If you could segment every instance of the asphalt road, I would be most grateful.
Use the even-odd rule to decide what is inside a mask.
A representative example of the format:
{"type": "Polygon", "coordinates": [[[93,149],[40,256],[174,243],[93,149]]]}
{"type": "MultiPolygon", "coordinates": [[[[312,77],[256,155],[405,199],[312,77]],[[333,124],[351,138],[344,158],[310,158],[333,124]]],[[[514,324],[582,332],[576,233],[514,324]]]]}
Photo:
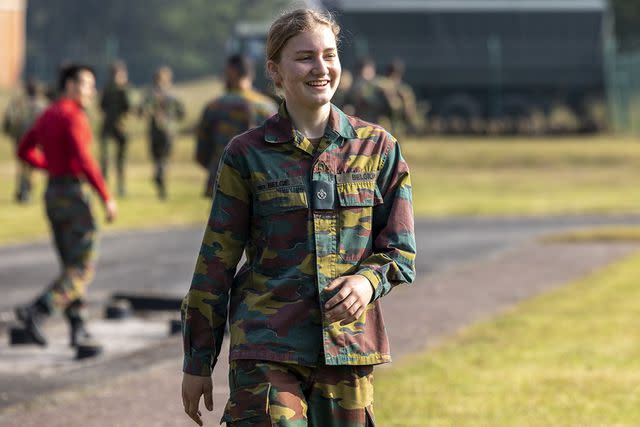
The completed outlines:
{"type": "MultiPolygon", "coordinates": [[[[202,234],[203,226],[180,229],[141,231],[109,234],[102,236],[99,247],[99,259],[96,277],[89,290],[89,304],[102,304],[115,292],[150,293],[171,296],[183,296],[188,288],[202,234]]],[[[494,218],[466,218],[419,220],[416,224],[416,233],[418,245],[417,274],[428,274],[520,245],[529,240],[548,233],[585,227],[620,224],[640,224],[640,216],[617,216],[611,217],[494,218]]],[[[17,304],[24,303],[36,296],[56,275],[59,267],[52,246],[45,242],[0,247],[0,287],[2,294],[0,301],[0,313],[7,313],[17,304]]]]}
{"type": "MultiPolygon", "coordinates": [[[[75,363],[65,341],[66,328],[61,321],[53,325],[52,333],[58,346],[44,353],[37,348],[11,348],[0,344],[0,391],[0,410],[22,401],[26,401],[62,388],[93,383],[166,360],[179,358],[180,347],[173,338],[163,340],[151,339],[163,333],[163,326],[148,319],[146,327],[155,331],[141,333],[125,325],[111,325],[112,335],[120,337],[125,332],[143,349],[129,351],[125,348],[111,349],[111,356],[95,362],[75,363]],[[34,375],[24,375],[32,370],[34,375]]],[[[143,292],[180,297],[186,293],[201,238],[202,227],[123,233],[107,235],[102,238],[97,278],[89,291],[89,300],[96,308],[115,292],[143,292]]],[[[417,221],[416,227],[419,255],[417,261],[418,272],[423,279],[451,269],[455,272],[465,263],[484,259],[499,252],[514,249],[542,235],[563,230],[615,224],[640,224],[640,217],[558,217],[554,218],[471,219],[467,218],[417,221]]],[[[0,287],[3,297],[0,301],[0,317],[9,317],[13,305],[30,300],[54,275],[58,268],[53,250],[47,242],[0,247],[0,287]]],[[[441,289],[433,291],[451,293],[452,289],[441,289]]],[[[105,322],[96,325],[97,318],[92,325],[106,327],[105,322]]],[[[439,314],[437,306],[432,311],[439,314]]]]}

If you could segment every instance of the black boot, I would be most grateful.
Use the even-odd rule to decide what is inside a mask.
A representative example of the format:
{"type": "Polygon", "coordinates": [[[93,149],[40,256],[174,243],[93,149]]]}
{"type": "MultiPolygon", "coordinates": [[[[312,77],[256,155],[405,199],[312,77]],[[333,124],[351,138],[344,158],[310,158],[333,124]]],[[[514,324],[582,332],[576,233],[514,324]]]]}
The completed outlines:
{"type": "Polygon", "coordinates": [[[28,306],[20,306],[15,309],[15,317],[24,324],[25,331],[32,341],[41,346],[47,346],[47,340],[42,330],[41,325],[47,313],[36,305],[32,305],[28,306]]]}
{"type": "Polygon", "coordinates": [[[85,326],[85,322],[81,318],[77,317],[69,317],[70,331],[70,346],[76,348],[82,343],[87,341],[91,339],[91,335],[87,330],[85,326]]]}
{"type": "Polygon", "coordinates": [[[91,338],[90,335],[86,329],[84,320],[86,309],[82,300],[78,299],[70,304],[65,310],[65,317],[68,322],[70,330],[70,346],[75,348],[91,338]]]}

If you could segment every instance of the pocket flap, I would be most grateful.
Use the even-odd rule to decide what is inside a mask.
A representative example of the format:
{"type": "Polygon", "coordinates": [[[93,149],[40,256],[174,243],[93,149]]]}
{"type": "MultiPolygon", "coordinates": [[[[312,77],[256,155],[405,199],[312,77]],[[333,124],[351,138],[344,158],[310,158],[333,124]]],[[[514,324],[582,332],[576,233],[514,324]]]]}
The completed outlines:
{"type": "Polygon", "coordinates": [[[252,426],[260,427],[261,426],[271,426],[269,411],[269,395],[271,384],[267,383],[238,388],[232,392],[225,408],[221,423],[225,422],[230,423],[246,420],[252,420],[252,426]]]}
{"type": "Polygon", "coordinates": [[[302,177],[293,177],[291,178],[279,179],[258,183],[255,190],[256,194],[256,208],[258,213],[263,215],[298,209],[308,209],[308,203],[306,187],[302,177]]]}
{"type": "Polygon", "coordinates": [[[378,205],[383,203],[383,200],[377,187],[376,180],[371,181],[339,183],[337,185],[337,192],[340,206],[347,207],[365,207],[378,205]]]}

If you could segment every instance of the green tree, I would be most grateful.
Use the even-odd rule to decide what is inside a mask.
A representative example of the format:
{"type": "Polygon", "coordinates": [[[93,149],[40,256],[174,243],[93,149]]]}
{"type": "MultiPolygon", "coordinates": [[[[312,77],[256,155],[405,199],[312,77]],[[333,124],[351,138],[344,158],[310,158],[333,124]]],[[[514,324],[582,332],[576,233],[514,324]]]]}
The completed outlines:
{"type": "Polygon", "coordinates": [[[27,72],[51,80],[57,65],[67,60],[82,60],[94,64],[103,75],[110,61],[117,57],[122,58],[128,63],[132,80],[139,82],[148,81],[157,65],[166,64],[173,68],[178,79],[189,78],[219,71],[224,59],[224,47],[235,23],[240,20],[270,19],[290,2],[283,0],[240,0],[224,2],[213,2],[209,0],[152,0],[138,1],[132,0],[30,0],[28,4],[27,29],[28,35],[27,72]]]}

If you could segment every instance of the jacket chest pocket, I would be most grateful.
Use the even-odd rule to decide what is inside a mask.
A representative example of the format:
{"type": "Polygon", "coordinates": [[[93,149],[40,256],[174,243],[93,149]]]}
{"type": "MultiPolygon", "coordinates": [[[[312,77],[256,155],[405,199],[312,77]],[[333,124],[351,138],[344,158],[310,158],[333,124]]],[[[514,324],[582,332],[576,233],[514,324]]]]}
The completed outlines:
{"type": "Polygon", "coordinates": [[[254,196],[254,216],[252,233],[256,248],[256,268],[266,272],[276,272],[283,268],[287,268],[288,264],[283,262],[283,257],[292,262],[298,260],[303,256],[301,250],[307,250],[308,230],[308,201],[306,185],[296,180],[283,179],[278,181],[270,181],[272,185],[259,184],[254,196]]]}
{"type": "Polygon", "coordinates": [[[262,216],[268,216],[282,214],[292,211],[304,209],[308,209],[308,202],[306,186],[302,177],[295,177],[259,182],[256,186],[254,204],[255,214],[262,216]]]}
{"type": "MultiPolygon", "coordinates": [[[[372,172],[370,178],[354,181],[339,175],[337,177],[337,193],[339,209],[338,222],[338,252],[341,259],[351,264],[356,264],[371,254],[374,235],[372,235],[373,207],[384,203],[376,182],[375,176],[372,172]]],[[[341,174],[350,176],[354,174],[341,174]]]]}

